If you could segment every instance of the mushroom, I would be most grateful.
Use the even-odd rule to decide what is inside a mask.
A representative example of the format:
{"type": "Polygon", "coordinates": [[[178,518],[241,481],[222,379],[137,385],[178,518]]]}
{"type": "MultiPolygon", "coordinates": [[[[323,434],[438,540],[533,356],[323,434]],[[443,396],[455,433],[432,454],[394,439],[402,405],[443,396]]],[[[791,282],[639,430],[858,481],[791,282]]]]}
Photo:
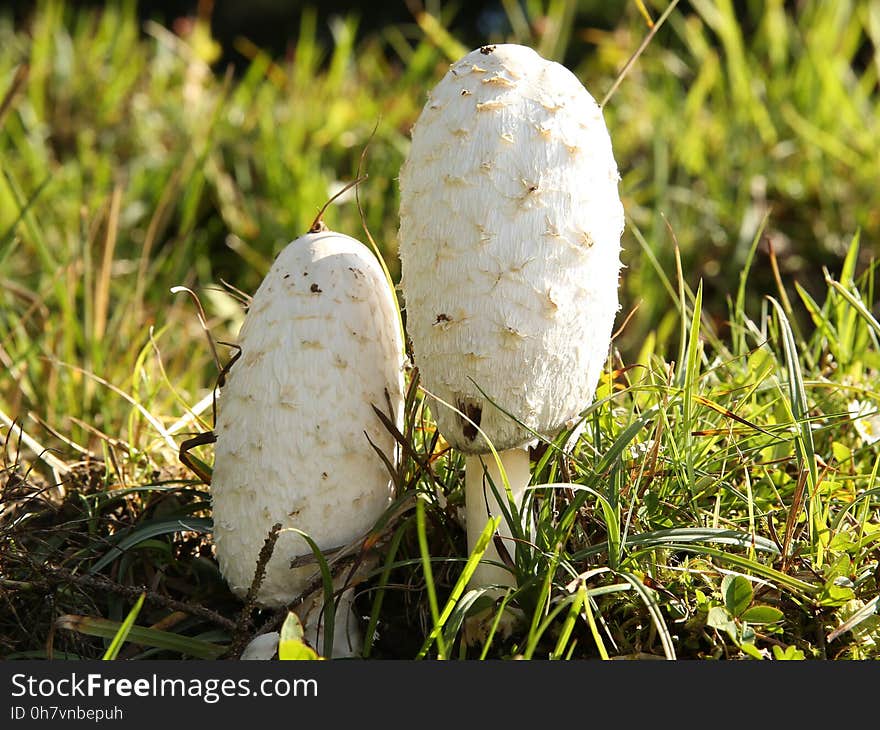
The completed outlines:
{"type": "MultiPolygon", "coordinates": [[[[491,516],[503,516],[494,492],[505,498],[506,488],[489,445],[497,449],[516,508],[521,509],[530,474],[528,448],[536,433],[549,438],[575,423],[591,401],[608,352],[613,322],[618,308],[619,251],[625,216],[617,190],[619,175],[600,107],[571,72],[522,45],[483,46],[457,61],[432,91],[413,129],[411,148],[400,174],[399,249],[407,326],[423,385],[436,400],[433,409],[439,431],[451,445],[466,454],[466,516],[469,550],[491,516]]],[[[515,585],[491,543],[470,585],[515,585]]],[[[502,520],[499,531],[511,556],[513,529],[502,520]]]]}
{"type": "MultiPolygon", "coordinates": [[[[400,322],[394,295],[377,258],[356,239],[326,229],[319,216],[311,230],[282,249],[254,296],[239,335],[240,357],[230,371],[218,401],[215,460],[211,484],[215,547],[220,569],[233,592],[242,598],[252,584],[260,550],[273,525],[281,522],[282,528],[257,593],[257,603],[266,607],[282,606],[297,598],[319,573],[315,564],[290,567],[293,560],[313,553],[297,529],[308,534],[324,552],[350,543],[369,531],[391,502],[393,487],[386,467],[375,448],[393,459],[396,443],[373,409],[374,405],[400,425],[403,411],[403,352],[400,322]]],[[[342,635],[356,624],[349,612],[353,593],[347,589],[338,600],[335,653],[357,654],[359,637],[342,635]]],[[[304,618],[307,639],[319,650],[321,610],[310,609],[304,618]]]]}
{"type": "Polygon", "coordinates": [[[258,636],[251,640],[242,652],[239,659],[243,661],[250,660],[255,660],[260,661],[273,659],[277,653],[280,640],[280,633],[276,631],[272,631],[258,636]]]}

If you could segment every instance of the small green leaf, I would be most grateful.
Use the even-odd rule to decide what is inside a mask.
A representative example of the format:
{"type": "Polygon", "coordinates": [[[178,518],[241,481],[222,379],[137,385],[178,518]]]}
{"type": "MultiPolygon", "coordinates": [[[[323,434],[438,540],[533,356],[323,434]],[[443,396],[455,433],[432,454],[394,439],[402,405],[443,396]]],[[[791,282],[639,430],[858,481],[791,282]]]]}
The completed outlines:
{"type": "Polygon", "coordinates": [[[314,650],[304,643],[304,631],[300,619],[294,612],[290,611],[287,616],[281,629],[278,654],[280,660],[316,660],[320,658],[314,650]]]}
{"type": "Polygon", "coordinates": [[[319,660],[320,658],[316,652],[308,646],[300,642],[292,641],[288,641],[279,643],[279,660],[319,660]]]}
{"type": "Polygon", "coordinates": [[[756,374],[760,374],[773,369],[776,367],[775,359],[771,352],[764,347],[760,347],[749,355],[748,360],[748,371],[756,374]]]}
{"type": "Polygon", "coordinates": [[[706,622],[708,626],[721,630],[727,630],[732,624],[732,617],[726,608],[721,606],[717,606],[710,609],[708,613],[706,622]]]}
{"type": "Polygon", "coordinates": [[[843,444],[835,440],[832,444],[832,452],[835,459],[838,463],[848,462],[852,457],[852,452],[850,448],[843,444]]]}
{"type": "Polygon", "coordinates": [[[749,608],[741,614],[740,618],[745,621],[751,624],[769,624],[776,623],[783,620],[784,616],[783,612],[776,608],[764,605],[760,605],[749,608]]]}
{"type": "Polygon", "coordinates": [[[792,645],[787,647],[783,650],[780,646],[775,645],[771,648],[775,660],[804,660],[805,658],[804,652],[792,645]]]}
{"type": "Polygon", "coordinates": [[[740,575],[726,575],[722,582],[721,589],[724,602],[727,609],[733,616],[738,616],[746,610],[752,601],[753,597],[753,590],[749,581],[744,577],[740,575]]]}
{"type": "Polygon", "coordinates": [[[725,607],[721,606],[711,608],[707,616],[707,625],[716,629],[717,631],[726,633],[730,639],[734,644],[739,645],[740,641],[738,627],[733,618],[725,607]]]}
{"type": "MultiPolygon", "coordinates": [[[[839,532],[832,537],[829,546],[829,551],[838,553],[845,552],[850,552],[858,549],[858,542],[852,539],[852,536],[845,532],[839,532]]],[[[841,575],[848,575],[852,570],[848,567],[838,569],[836,565],[832,574],[841,575]]]]}
{"type": "Polygon", "coordinates": [[[756,638],[756,634],[753,628],[747,625],[744,625],[740,634],[738,643],[740,646],[747,645],[754,645],[756,638]]]}
{"type": "Polygon", "coordinates": [[[735,643],[745,654],[754,659],[761,660],[765,658],[763,653],[755,646],[756,634],[753,628],[747,625],[742,625],[741,630],[738,635],[730,634],[735,643]]]}
{"type": "Polygon", "coordinates": [[[854,593],[851,588],[844,586],[837,585],[829,581],[825,586],[819,598],[820,605],[825,606],[840,606],[854,598],[854,593]]]}

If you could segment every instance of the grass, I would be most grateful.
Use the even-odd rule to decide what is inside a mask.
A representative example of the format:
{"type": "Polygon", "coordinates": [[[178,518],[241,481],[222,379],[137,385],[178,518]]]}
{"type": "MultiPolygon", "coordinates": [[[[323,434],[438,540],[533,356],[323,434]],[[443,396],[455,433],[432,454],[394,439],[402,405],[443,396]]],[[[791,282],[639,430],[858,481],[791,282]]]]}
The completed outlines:
{"type": "MultiPolygon", "coordinates": [[[[468,649],[461,640],[465,614],[487,599],[463,589],[469,558],[457,516],[463,503],[463,460],[445,447],[416,382],[410,383],[397,502],[374,536],[377,564],[361,584],[357,604],[366,628],[365,655],[374,658],[496,657],[877,658],[880,507],[878,420],[880,357],[875,258],[880,231],[875,189],[880,149],[880,3],[808,2],[794,15],[781,3],[700,2],[673,12],[604,108],[621,172],[627,216],[621,318],[636,308],[619,335],[575,451],[563,454],[564,434],[532,455],[534,531],[514,557],[518,589],[506,597],[527,619],[517,632],[468,649]]],[[[99,15],[44,1],[24,28],[0,16],[0,411],[4,450],[0,490],[0,656],[19,657],[217,657],[259,627],[284,620],[273,612],[244,611],[220,577],[211,552],[209,490],[177,460],[180,442],[211,427],[211,390],[218,372],[192,300],[169,289],[183,285],[199,293],[214,340],[233,343],[244,309],[223,282],[252,293],[278,250],[307,228],[320,205],[355,173],[371,134],[360,196],[368,225],[396,279],[397,173],[426,93],[461,49],[449,11],[364,35],[354,17],[333,20],[333,48],[316,43],[316,15],[306,12],[291,60],[272,59],[242,39],[237,47],[252,60],[237,76],[209,66],[217,52],[203,23],[184,38],[152,23],[138,29],[132,5],[109,5],[99,15]]],[[[657,19],[665,3],[622,3],[612,30],[592,29],[567,2],[506,4],[513,39],[565,61],[600,99],[648,30],[643,11],[657,19]]],[[[360,215],[352,201],[332,205],[325,218],[331,227],[362,238],[360,215]]],[[[210,447],[194,452],[210,465],[210,447]]]]}

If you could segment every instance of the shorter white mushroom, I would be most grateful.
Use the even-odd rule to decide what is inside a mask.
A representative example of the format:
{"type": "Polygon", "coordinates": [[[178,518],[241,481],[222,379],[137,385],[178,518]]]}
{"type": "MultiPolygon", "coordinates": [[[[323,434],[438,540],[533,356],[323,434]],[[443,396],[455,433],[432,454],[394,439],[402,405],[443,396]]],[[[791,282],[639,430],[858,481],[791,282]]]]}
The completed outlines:
{"type": "MultiPolygon", "coordinates": [[[[307,533],[323,551],[347,545],[369,531],[391,502],[393,486],[385,465],[373,446],[393,461],[396,443],[372,408],[376,406],[400,426],[403,400],[403,349],[395,297],[376,257],[360,241],[326,229],[319,216],[311,230],[282,250],[254,296],[239,336],[240,358],[231,369],[218,401],[215,460],[211,485],[216,553],[221,572],[235,594],[243,597],[251,586],[261,547],[275,522],[283,525],[256,596],[260,606],[280,606],[295,600],[319,574],[315,563],[291,568],[292,560],[313,554],[298,530],[307,533]]],[[[349,587],[339,595],[333,655],[356,654],[360,650],[356,621],[351,614],[353,590],[349,587]]],[[[321,605],[301,606],[307,639],[320,652],[322,648],[321,605]]]]}

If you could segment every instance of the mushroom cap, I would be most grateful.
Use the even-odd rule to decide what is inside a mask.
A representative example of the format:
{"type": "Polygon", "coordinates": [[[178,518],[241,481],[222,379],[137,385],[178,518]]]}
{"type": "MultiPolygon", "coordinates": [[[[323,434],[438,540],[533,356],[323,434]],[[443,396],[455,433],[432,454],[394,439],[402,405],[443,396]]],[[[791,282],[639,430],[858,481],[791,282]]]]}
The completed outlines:
{"type": "MultiPolygon", "coordinates": [[[[218,402],[215,461],[211,485],[216,553],[221,571],[233,591],[242,597],[251,585],[261,547],[274,523],[307,532],[323,551],[344,545],[370,529],[389,504],[393,492],[388,471],[367,437],[393,462],[396,442],[372,409],[373,404],[400,425],[403,407],[403,351],[394,297],[376,257],[362,244],[347,236],[328,231],[303,235],[282,250],[254,296],[239,335],[241,356],[231,369],[218,402]]],[[[316,573],[315,565],[289,569],[291,559],[312,553],[306,541],[296,532],[281,530],[258,595],[259,602],[266,606],[285,604],[297,596],[316,573]]]]}
{"type": "MultiPolygon", "coordinates": [[[[431,93],[412,131],[412,147],[400,174],[400,216],[399,247],[407,323],[422,381],[428,391],[476,421],[498,451],[520,446],[534,439],[531,430],[550,437],[572,422],[590,404],[607,353],[618,300],[619,251],[625,216],[617,190],[619,175],[600,108],[574,75],[560,64],[545,60],[530,48],[509,44],[479,48],[455,63],[431,93]]],[[[432,407],[440,430],[451,445],[470,454],[489,451],[483,436],[453,409],[438,403],[432,407]]]]}

